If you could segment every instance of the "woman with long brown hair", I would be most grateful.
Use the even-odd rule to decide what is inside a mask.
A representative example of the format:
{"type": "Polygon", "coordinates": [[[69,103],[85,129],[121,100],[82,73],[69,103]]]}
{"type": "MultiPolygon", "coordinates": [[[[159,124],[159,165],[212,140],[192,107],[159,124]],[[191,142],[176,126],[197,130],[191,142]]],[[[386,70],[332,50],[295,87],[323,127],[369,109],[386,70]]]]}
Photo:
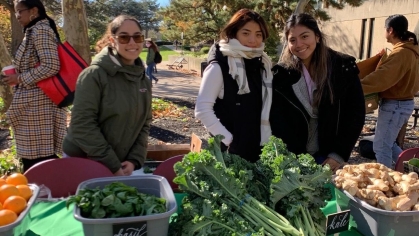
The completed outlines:
{"type": "Polygon", "coordinates": [[[156,65],[156,64],[154,60],[156,53],[158,50],[158,49],[157,45],[153,42],[151,38],[147,38],[146,40],[146,44],[145,44],[148,49],[147,57],[146,58],[146,62],[147,66],[146,73],[152,83],[152,79],[153,81],[154,79],[156,84],[158,81],[158,79],[153,75],[153,71],[156,65]]]}
{"type": "Polygon", "coordinates": [[[116,176],[131,175],[133,170],[141,168],[146,158],[148,137],[152,117],[151,110],[151,85],[145,74],[145,68],[139,56],[142,50],[144,41],[140,24],[134,17],[119,15],[108,25],[108,29],[103,37],[97,44],[98,53],[89,67],[84,70],[78,78],[70,125],[67,135],[64,140],[63,147],[65,154],[71,157],[85,157],[95,160],[107,166],[116,176]]]}
{"type": "Polygon", "coordinates": [[[347,161],[363,127],[365,116],[365,103],[356,65],[355,58],[335,51],[327,47],[325,36],[320,30],[315,19],[311,16],[303,13],[291,16],[285,25],[284,38],[288,43],[280,64],[274,66],[272,70],[274,75],[273,82],[273,96],[270,120],[273,135],[283,139],[289,150],[297,154],[306,153],[313,155],[319,164],[329,164],[334,171],[347,161]]]}

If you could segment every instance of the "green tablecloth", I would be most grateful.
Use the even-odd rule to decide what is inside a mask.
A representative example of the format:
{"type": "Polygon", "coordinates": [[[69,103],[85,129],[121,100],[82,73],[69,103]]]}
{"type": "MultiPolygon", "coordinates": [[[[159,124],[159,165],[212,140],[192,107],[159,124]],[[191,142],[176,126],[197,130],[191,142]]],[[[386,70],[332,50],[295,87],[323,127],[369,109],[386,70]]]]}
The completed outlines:
{"type": "MultiPolygon", "coordinates": [[[[82,223],[74,219],[73,214],[73,204],[68,210],[65,206],[65,200],[59,201],[50,201],[38,202],[33,205],[28,215],[24,219],[19,226],[15,228],[14,233],[15,236],[84,236],[83,232],[82,223]]],[[[345,207],[346,201],[348,199],[342,199],[335,195],[335,190],[332,185],[331,188],[333,195],[333,199],[329,201],[326,207],[322,209],[325,215],[332,214],[337,212],[337,202],[339,202],[340,207],[345,207]]],[[[350,224],[351,226],[349,230],[338,234],[341,236],[363,236],[355,228],[355,222],[351,219],[350,224]]],[[[179,205],[182,198],[182,194],[175,194],[179,205]]]]}
{"type": "Polygon", "coordinates": [[[65,200],[58,201],[38,202],[33,205],[28,215],[24,218],[19,226],[15,228],[14,233],[15,236],[84,236],[83,232],[82,223],[74,219],[73,214],[73,204],[68,210],[65,206],[66,202],[65,200]]]}

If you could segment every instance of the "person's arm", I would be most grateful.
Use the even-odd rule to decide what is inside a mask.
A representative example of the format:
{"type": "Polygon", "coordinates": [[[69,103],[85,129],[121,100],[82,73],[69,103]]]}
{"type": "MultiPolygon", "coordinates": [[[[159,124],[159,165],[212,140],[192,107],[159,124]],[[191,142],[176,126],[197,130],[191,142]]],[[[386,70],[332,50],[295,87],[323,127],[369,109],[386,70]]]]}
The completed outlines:
{"type": "Polygon", "coordinates": [[[148,89],[148,91],[150,91],[148,95],[148,99],[151,103],[148,103],[146,108],[145,108],[147,116],[145,122],[130,151],[127,156],[126,160],[134,164],[134,169],[138,169],[142,167],[144,164],[147,154],[148,139],[149,135],[150,126],[152,119],[152,108],[151,99],[152,101],[151,94],[151,85],[148,89]]]}
{"type": "MultiPolygon", "coordinates": [[[[340,114],[338,115],[339,123],[337,132],[337,136],[330,145],[334,148],[333,152],[329,153],[328,157],[329,157],[340,163],[348,161],[353,148],[354,147],[363,127],[365,119],[365,102],[363,93],[358,74],[358,70],[356,66],[355,68],[349,71],[351,74],[348,78],[347,85],[344,90],[345,94],[341,98],[339,102],[339,108],[340,114]]],[[[355,65],[355,58],[349,62],[355,65]]]]}
{"type": "Polygon", "coordinates": [[[30,37],[34,44],[34,48],[39,59],[39,66],[31,69],[26,72],[19,74],[19,80],[20,84],[24,86],[33,86],[38,82],[44,79],[51,77],[55,75],[59,72],[60,68],[60,64],[57,47],[57,42],[56,35],[50,27],[40,27],[38,28],[34,28],[30,37]]]}
{"type": "Polygon", "coordinates": [[[399,82],[407,72],[407,64],[403,62],[408,58],[411,53],[409,50],[399,50],[401,51],[391,53],[387,59],[383,61],[381,65],[375,71],[364,77],[361,81],[364,95],[365,94],[377,93],[382,92],[390,88],[399,82]]]}
{"type": "Polygon", "coordinates": [[[119,159],[112,148],[103,135],[100,129],[100,125],[98,121],[102,90],[106,87],[100,81],[100,68],[96,66],[90,66],[81,73],[77,82],[75,96],[71,116],[70,130],[75,145],[81,148],[86,153],[89,158],[100,162],[106,166],[114,173],[121,169],[121,164],[119,159]]]}
{"type": "Polygon", "coordinates": [[[220,66],[216,63],[210,63],[206,68],[204,72],[200,87],[199,93],[196,102],[195,113],[195,117],[201,121],[210,133],[214,135],[220,134],[226,137],[221,141],[227,146],[230,144],[233,138],[231,133],[224,127],[216,116],[214,110],[214,106],[215,102],[223,87],[223,77],[220,66]]]}

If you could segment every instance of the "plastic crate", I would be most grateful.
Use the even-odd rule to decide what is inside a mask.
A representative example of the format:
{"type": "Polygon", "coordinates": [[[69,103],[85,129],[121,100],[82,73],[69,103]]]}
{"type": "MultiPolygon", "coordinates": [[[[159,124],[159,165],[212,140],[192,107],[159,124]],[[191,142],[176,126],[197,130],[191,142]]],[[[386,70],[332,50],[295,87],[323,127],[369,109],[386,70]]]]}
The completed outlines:
{"type": "Polygon", "coordinates": [[[139,176],[116,177],[97,178],[82,182],[78,187],[76,195],[81,189],[88,188],[94,188],[98,187],[102,188],[107,185],[113,182],[120,182],[132,187],[136,187],[139,192],[153,195],[167,199],[167,212],[163,213],[143,216],[129,217],[98,219],[93,219],[82,217],[80,213],[80,208],[76,207],[74,209],[74,216],[76,220],[82,222],[84,235],[95,236],[113,236],[113,225],[119,224],[134,223],[141,224],[145,222],[147,223],[147,236],[164,236],[168,234],[169,222],[170,216],[177,211],[177,206],[174,194],[167,180],[163,176],[147,175],[137,175],[139,176]]]}
{"type": "Polygon", "coordinates": [[[355,197],[351,196],[348,192],[344,191],[345,194],[351,199],[349,203],[352,217],[356,224],[357,230],[365,236],[406,236],[417,235],[417,228],[419,220],[419,211],[408,211],[402,212],[388,211],[376,208],[361,200],[355,197]]]}
{"type": "Polygon", "coordinates": [[[40,189],[37,185],[33,184],[28,184],[32,191],[32,196],[29,200],[27,204],[27,206],[24,211],[20,213],[16,221],[8,225],[0,227],[0,235],[3,236],[13,236],[14,234],[13,232],[14,228],[18,226],[25,217],[30,210],[31,208],[38,196],[40,189]]]}

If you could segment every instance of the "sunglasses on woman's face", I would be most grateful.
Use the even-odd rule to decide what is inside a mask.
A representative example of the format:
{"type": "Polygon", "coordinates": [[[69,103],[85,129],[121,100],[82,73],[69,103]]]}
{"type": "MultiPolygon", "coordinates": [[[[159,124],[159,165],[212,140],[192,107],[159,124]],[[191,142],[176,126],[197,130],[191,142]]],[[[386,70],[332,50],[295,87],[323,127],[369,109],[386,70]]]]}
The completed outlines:
{"type": "Polygon", "coordinates": [[[133,39],[135,43],[143,43],[144,41],[144,35],[131,35],[133,36],[127,35],[114,35],[113,37],[118,40],[119,43],[122,44],[128,44],[130,42],[131,38],[133,39]]]}

